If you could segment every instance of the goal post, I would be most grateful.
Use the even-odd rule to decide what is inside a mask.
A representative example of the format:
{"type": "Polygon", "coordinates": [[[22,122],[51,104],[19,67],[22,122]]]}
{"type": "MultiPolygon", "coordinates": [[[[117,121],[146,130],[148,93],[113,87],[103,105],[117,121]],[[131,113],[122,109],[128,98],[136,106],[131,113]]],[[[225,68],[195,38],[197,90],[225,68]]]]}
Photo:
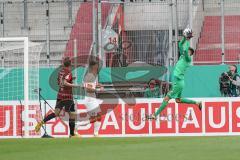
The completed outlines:
{"type": "MultiPolygon", "coordinates": [[[[31,101],[37,101],[39,97],[38,93],[36,91],[39,87],[39,66],[40,54],[43,47],[42,43],[34,43],[29,41],[28,37],[9,37],[7,38],[0,38],[0,50],[1,62],[0,71],[1,75],[0,80],[0,101],[5,102],[1,104],[10,104],[15,102],[17,105],[17,102],[22,101],[24,106],[23,117],[21,117],[21,120],[18,119],[15,121],[23,121],[24,126],[20,128],[24,131],[23,137],[31,137],[29,134],[29,129],[30,125],[29,118],[29,109],[31,101]]],[[[0,116],[0,120],[2,119],[0,116]]]]}

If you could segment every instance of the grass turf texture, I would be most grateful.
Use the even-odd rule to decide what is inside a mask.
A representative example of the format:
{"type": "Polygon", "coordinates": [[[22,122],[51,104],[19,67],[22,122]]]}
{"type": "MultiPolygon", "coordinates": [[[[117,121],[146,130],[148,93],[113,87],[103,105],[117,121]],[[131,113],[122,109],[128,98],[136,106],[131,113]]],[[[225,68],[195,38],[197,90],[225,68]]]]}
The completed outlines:
{"type": "Polygon", "coordinates": [[[47,159],[52,160],[72,160],[76,159],[81,160],[145,160],[153,159],[180,160],[239,160],[240,154],[239,150],[240,148],[240,136],[235,136],[233,137],[163,137],[129,138],[87,138],[83,139],[79,138],[65,139],[61,138],[49,139],[6,139],[0,140],[0,160],[43,160],[47,159]]]}

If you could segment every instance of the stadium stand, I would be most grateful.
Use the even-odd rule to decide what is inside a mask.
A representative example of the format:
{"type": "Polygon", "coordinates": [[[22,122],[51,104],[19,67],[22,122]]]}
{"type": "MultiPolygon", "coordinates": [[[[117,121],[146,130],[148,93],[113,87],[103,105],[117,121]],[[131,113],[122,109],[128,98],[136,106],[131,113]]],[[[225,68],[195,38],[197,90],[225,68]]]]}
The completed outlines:
{"type": "MultiPolygon", "coordinates": [[[[28,36],[32,42],[41,42],[45,44],[45,46],[41,54],[40,61],[40,65],[46,66],[47,62],[46,53],[46,10],[46,4],[39,2],[32,3],[28,3],[28,27],[23,29],[23,5],[22,1],[18,1],[14,2],[9,1],[9,3],[5,3],[4,8],[4,28],[2,32],[2,36],[7,37],[13,37],[28,36]]],[[[71,30],[72,28],[70,23],[69,25],[68,8],[67,3],[61,3],[56,0],[52,3],[49,3],[49,7],[50,13],[49,11],[50,23],[50,44],[51,42],[50,48],[51,52],[50,53],[50,63],[52,66],[59,65],[62,58],[62,55],[68,41],[71,30]]],[[[74,18],[77,13],[81,2],[73,2],[72,14],[74,18]]]]}
{"type": "MultiPolygon", "coordinates": [[[[93,33],[92,28],[92,21],[93,17],[92,12],[92,3],[83,3],[82,5],[81,3],[79,10],[77,14],[75,23],[72,28],[69,40],[68,41],[64,55],[67,56],[73,56],[73,47],[74,49],[73,40],[76,39],[77,41],[77,49],[78,53],[77,54],[78,56],[85,55],[89,55],[91,49],[92,41],[93,41],[92,38],[93,33]]],[[[105,26],[109,12],[111,7],[110,4],[103,4],[102,7],[102,25],[105,26]]]]}
{"type": "MultiPolygon", "coordinates": [[[[197,46],[196,57],[195,55],[194,61],[196,61],[196,64],[220,64],[221,62],[221,17],[219,16],[205,16],[204,21],[204,22],[199,40],[199,42],[197,46]]],[[[240,61],[240,16],[236,15],[228,15],[230,16],[225,16],[225,35],[224,33],[225,39],[225,60],[227,64],[235,64],[240,61]]]]}
{"type": "MultiPolygon", "coordinates": [[[[166,27],[163,23],[157,23],[159,19],[153,21],[162,26],[149,26],[144,19],[150,16],[150,10],[161,9],[160,13],[164,15],[168,13],[165,6],[165,2],[161,1],[163,5],[156,6],[148,4],[144,10],[145,16],[138,16],[141,12],[135,14],[141,7],[141,5],[135,5],[135,3],[127,4],[124,8],[124,22],[116,22],[116,11],[109,4],[103,4],[102,9],[102,24],[103,28],[110,24],[110,25],[115,31],[117,33],[122,35],[123,41],[132,41],[133,43],[132,48],[124,51],[129,63],[136,61],[143,61],[143,59],[151,63],[163,63],[160,61],[152,61],[166,55],[168,48],[156,44],[167,44],[168,39],[166,27]],[[141,40],[145,34],[150,35],[145,40],[141,40]],[[148,44],[147,42],[151,40],[155,35],[155,40],[148,44]],[[109,22],[110,18],[110,15],[114,17],[112,21],[109,22]],[[143,30],[136,30],[140,25],[143,30]],[[153,50],[149,53],[144,51],[146,50],[153,50]],[[122,33],[119,32],[119,25],[121,28],[122,33]],[[138,49],[142,50],[143,53],[138,52],[138,49]],[[157,54],[161,52],[162,56],[157,54]],[[158,55],[159,57],[154,57],[154,55],[158,55]],[[131,21],[133,23],[126,23],[131,21]],[[138,21],[134,21],[136,18],[138,21]],[[158,48],[155,46],[161,46],[158,48]]],[[[75,1],[72,2],[72,19],[70,22],[69,15],[68,4],[58,0],[54,0],[54,2],[49,3],[50,29],[50,51],[50,64],[53,66],[59,65],[63,54],[68,55],[72,54],[73,48],[73,40],[77,38],[78,44],[78,55],[86,55],[90,53],[92,42],[92,6],[91,2],[87,2],[83,3],[75,1]]],[[[23,12],[23,4],[21,0],[17,0],[15,1],[8,1],[4,6],[4,13],[1,5],[1,16],[4,22],[0,24],[1,28],[0,34],[5,37],[28,36],[32,42],[42,42],[46,44],[46,5],[45,1],[37,0],[28,4],[28,28],[23,28],[24,17],[23,12]]],[[[221,53],[220,16],[216,14],[219,9],[217,3],[214,7],[212,2],[205,4],[205,15],[203,24],[197,44],[197,53],[194,59],[194,64],[221,64],[221,53]],[[208,10],[211,10],[211,15],[207,14],[208,10]]],[[[235,63],[240,61],[240,16],[234,12],[225,16],[225,53],[226,63],[235,63]]],[[[117,57],[113,57],[113,53],[109,53],[108,57],[107,66],[120,66],[115,62],[117,57]]],[[[46,54],[46,46],[45,44],[40,60],[40,65],[44,67],[47,63],[46,54]]],[[[181,10],[180,21],[180,28],[186,25],[185,14],[189,11],[181,10]]],[[[185,8],[183,5],[179,8],[185,8]]],[[[225,9],[229,12],[229,8],[225,9]]],[[[162,16],[162,18],[167,17],[167,16],[162,16]]]]}

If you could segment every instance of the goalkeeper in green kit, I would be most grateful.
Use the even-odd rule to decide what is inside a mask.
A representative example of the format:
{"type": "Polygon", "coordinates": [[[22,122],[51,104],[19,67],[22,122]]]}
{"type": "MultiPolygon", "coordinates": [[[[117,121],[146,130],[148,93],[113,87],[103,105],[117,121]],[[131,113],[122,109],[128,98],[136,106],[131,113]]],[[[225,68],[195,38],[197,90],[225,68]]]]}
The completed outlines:
{"type": "Polygon", "coordinates": [[[197,102],[193,100],[187,99],[181,97],[182,91],[184,87],[184,75],[186,70],[191,64],[191,56],[193,55],[194,51],[191,47],[190,49],[190,40],[193,36],[192,35],[192,30],[188,28],[187,28],[183,31],[183,35],[184,37],[182,39],[178,44],[180,53],[180,57],[175,67],[173,74],[173,83],[171,91],[169,92],[168,93],[164,99],[161,105],[155,113],[146,117],[148,119],[156,119],[158,115],[162,112],[167,105],[169,100],[174,98],[177,103],[183,103],[192,104],[196,104],[198,107],[200,111],[202,107],[202,103],[201,102],[197,102]]]}

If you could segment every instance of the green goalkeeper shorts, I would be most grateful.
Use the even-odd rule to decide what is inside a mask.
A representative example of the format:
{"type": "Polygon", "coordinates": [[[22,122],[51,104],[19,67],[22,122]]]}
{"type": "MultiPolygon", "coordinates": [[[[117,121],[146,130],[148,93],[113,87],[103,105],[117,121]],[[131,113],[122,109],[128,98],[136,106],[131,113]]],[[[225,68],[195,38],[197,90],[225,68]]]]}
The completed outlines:
{"type": "Polygon", "coordinates": [[[167,96],[171,99],[181,98],[181,96],[184,86],[184,79],[180,79],[176,77],[175,76],[172,84],[172,89],[168,92],[167,96]]]}

